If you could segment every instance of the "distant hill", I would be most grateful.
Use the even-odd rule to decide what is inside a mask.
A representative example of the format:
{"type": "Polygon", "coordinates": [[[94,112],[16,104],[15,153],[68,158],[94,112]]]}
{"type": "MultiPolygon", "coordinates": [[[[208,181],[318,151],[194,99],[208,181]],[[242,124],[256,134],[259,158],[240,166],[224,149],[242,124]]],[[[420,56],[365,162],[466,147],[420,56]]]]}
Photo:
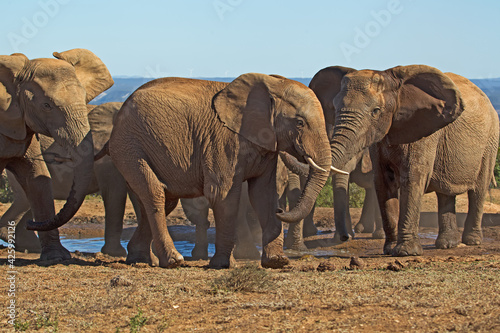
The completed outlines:
{"type": "Polygon", "coordinates": [[[496,78],[494,79],[476,79],[470,80],[475,84],[488,96],[492,104],[500,115],[500,78],[496,78]]]}
{"type": "MultiPolygon", "coordinates": [[[[153,78],[124,78],[116,77],[118,78],[113,78],[115,82],[113,86],[109,89],[98,96],[90,104],[100,104],[110,102],[123,102],[127,99],[129,95],[142,85],[147,82],[153,80],[153,78]]],[[[231,82],[235,78],[221,77],[216,77],[212,78],[202,78],[200,79],[208,80],[224,82],[231,82]]],[[[311,79],[312,78],[290,78],[300,82],[306,85],[308,85],[311,79]]]]}
{"type": "MultiPolygon", "coordinates": [[[[126,100],[130,94],[143,84],[154,79],[151,78],[121,78],[114,78],[115,84],[109,89],[95,98],[91,103],[96,104],[100,104],[108,102],[122,102],[126,100]]],[[[500,78],[494,79],[478,79],[470,80],[474,83],[487,94],[498,113],[500,113],[500,78]]],[[[231,82],[235,78],[214,77],[216,78],[202,78],[202,79],[225,82],[231,82]]],[[[311,78],[289,78],[301,82],[307,86],[310,82],[311,78]]]]}

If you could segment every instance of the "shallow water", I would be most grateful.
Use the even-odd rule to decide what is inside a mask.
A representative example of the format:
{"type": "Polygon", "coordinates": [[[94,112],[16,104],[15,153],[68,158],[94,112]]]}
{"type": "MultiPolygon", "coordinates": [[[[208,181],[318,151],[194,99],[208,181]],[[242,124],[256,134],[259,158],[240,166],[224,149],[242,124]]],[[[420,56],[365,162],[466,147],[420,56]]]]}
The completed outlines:
{"type": "MultiPolygon", "coordinates": [[[[61,235],[60,237],[62,245],[71,252],[77,251],[84,252],[96,253],[101,251],[101,249],[104,244],[104,237],[94,238],[78,238],[80,239],[67,238],[61,235]]],[[[191,242],[185,241],[175,241],[174,244],[177,250],[185,257],[190,257],[195,244],[191,242]]],[[[209,257],[213,256],[215,252],[215,244],[209,244],[208,251],[209,257]]],[[[125,249],[127,248],[128,240],[121,240],[121,244],[125,249]]],[[[0,239],[0,245],[8,246],[8,244],[0,239]]]]}

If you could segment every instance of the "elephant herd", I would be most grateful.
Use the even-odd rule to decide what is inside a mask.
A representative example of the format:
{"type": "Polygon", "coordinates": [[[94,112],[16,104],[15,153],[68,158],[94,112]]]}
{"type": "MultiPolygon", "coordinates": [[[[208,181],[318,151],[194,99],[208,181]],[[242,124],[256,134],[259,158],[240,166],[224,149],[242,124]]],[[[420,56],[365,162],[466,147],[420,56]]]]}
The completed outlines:
{"type": "Polygon", "coordinates": [[[348,183],[353,181],[366,189],[366,198],[357,232],[373,232],[374,238],[385,238],[383,253],[398,256],[421,255],[423,251],[418,238],[418,225],[422,196],[427,192],[437,192],[439,232],[436,242],[436,248],[452,248],[459,244],[478,245],[482,240],[481,223],[485,195],[492,179],[499,138],[498,116],[486,95],[466,78],[422,65],[398,66],[384,71],[360,70],[336,66],[319,70],[308,87],[282,76],[246,73],[228,83],[172,77],[153,80],[140,87],[123,103],[110,103],[94,106],[87,103],[114,84],[109,71],[97,56],[83,48],[54,54],[55,59],[30,59],[19,53],[0,57],[0,171],[6,169],[16,199],[0,221],[0,238],[7,240],[8,221],[16,221],[16,249],[41,253],[41,260],[70,259],[70,254],[60,243],[58,229],[74,216],[87,194],[101,192],[105,207],[105,244],[101,252],[114,256],[127,256],[127,262],[144,262],[165,267],[178,267],[185,259],[176,249],[167,229],[166,218],[180,200],[187,216],[196,226],[196,245],[192,252],[193,258],[207,259],[208,208],[213,210],[216,228],[215,253],[208,264],[213,268],[229,268],[236,257],[261,258],[262,267],[279,268],[289,263],[283,248],[305,249],[303,234],[310,235],[316,232],[312,219],[316,197],[331,174],[334,191],[335,238],[343,242],[354,236],[348,206],[348,183]],[[138,218],[138,226],[125,250],[120,243],[127,194],[131,199],[138,218]],[[469,208],[461,240],[455,217],[455,196],[465,192],[469,195],[469,208]],[[55,215],[53,198],[66,200],[64,207],[55,215]],[[289,223],[287,238],[283,237],[282,222],[289,223]],[[254,246],[261,242],[262,254],[254,246]]]}

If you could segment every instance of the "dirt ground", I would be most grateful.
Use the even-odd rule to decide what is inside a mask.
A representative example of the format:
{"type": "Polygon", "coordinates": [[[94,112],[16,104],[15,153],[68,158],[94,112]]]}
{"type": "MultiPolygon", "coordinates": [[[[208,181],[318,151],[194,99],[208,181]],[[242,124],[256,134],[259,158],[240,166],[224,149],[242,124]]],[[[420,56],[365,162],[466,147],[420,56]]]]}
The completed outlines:
{"type": "MultiPolygon", "coordinates": [[[[6,278],[0,302],[5,305],[0,331],[11,331],[86,332],[138,332],[211,331],[252,332],[268,331],[287,332],[330,331],[349,332],[430,332],[459,331],[500,332],[500,224],[494,219],[500,212],[500,190],[493,190],[484,208],[493,220],[483,221],[484,243],[479,246],[470,247],[463,244],[454,249],[438,250],[434,246],[437,229],[433,222],[421,221],[420,235],[424,250],[424,256],[398,258],[382,255],[383,240],[372,240],[369,234],[357,234],[354,240],[341,244],[332,244],[334,224],[332,208],[318,208],[314,217],[322,233],[307,239],[306,243],[317,255],[288,252],[292,264],[280,270],[260,269],[258,261],[238,260],[236,268],[227,270],[208,270],[208,261],[193,261],[188,258],[183,266],[176,269],[163,269],[142,264],[126,265],[123,258],[113,258],[97,253],[72,253],[72,260],[56,263],[38,261],[38,254],[16,253],[15,267],[9,267],[6,249],[0,249],[0,274],[6,278]],[[8,323],[11,300],[15,300],[15,325],[8,323]]],[[[95,237],[103,235],[104,211],[100,200],[95,198],[86,201],[74,220],[60,230],[69,237],[95,237]]],[[[168,225],[189,224],[179,207],[168,218],[168,225]]],[[[127,208],[124,226],[129,234],[135,225],[135,216],[130,204],[127,208]]],[[[422,212],[437,211],[435,194],[425,196],[422,212]]],[[[457,200],[457,212],[467,212],[467,197],[461,195],[457,200]]],[[[354,223],[359,219],[361,209],[351,209],[354,223]]],[[[0,205],[1,214],[9,205],[0,205]]]]}

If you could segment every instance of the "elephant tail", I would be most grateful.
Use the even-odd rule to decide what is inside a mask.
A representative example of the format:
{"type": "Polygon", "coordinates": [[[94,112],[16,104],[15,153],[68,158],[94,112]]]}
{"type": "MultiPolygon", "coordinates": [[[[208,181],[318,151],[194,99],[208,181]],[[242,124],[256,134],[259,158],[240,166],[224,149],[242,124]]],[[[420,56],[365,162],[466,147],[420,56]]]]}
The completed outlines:
{"type": "Polygon", "coordinates": [[[107,155],[109,155],[109,141],[107,141],[104,145],[102,149],[94,156],[94,161],[96,161],[102,158],[107,155]]]}

